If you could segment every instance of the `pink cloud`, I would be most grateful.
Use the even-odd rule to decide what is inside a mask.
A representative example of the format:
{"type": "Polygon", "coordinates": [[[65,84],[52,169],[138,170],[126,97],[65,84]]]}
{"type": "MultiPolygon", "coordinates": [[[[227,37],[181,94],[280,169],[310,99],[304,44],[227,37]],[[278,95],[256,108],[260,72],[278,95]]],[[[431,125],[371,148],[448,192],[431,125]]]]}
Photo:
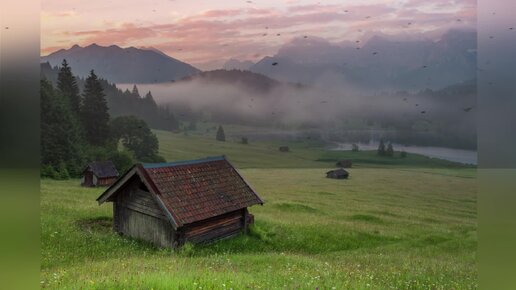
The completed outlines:
{"type": "MultiPolygon", "coordinates": [[[[405,7],[399,8],[385,4],[363,5],[300,5],[288,7],[286,11],[269,8],[254,8],[244,7],[240,9],[210,10],[177,20],[171,23],[145,25],[130,23],[104,29],[95,29],[72,32],[60,32],[63,38],[83,45],[95,42],[104,45],[116,44],[121,45],[146,46],[151,45],[174,56],[178,56],[186,61],[198,63],[233,57],[246,58],[254,58],[277,51],[278,47],[294,37],[310,34],[315,36],[320,35],[337,42],[348,40],[355,40],[357,31],[360,30],[363,36],[367,32],[413,34],[456,26],[473,26],[476,21],[475,5],[470,1],[458,4],[456,12],[442,12],[420,9],[417,4],[426,5],[420,0],[411,0],[405,7]],[[462,22],[458,24],[456,18],[461,18],[462,22]],[[415,24],[407,28],[409,21],[415,24]]],[[[431,3],[438,5],[448,4],[450,0],[438,0],[431,3]]],[[[49,51],[50,47],[43,50],[49,51]]]]}

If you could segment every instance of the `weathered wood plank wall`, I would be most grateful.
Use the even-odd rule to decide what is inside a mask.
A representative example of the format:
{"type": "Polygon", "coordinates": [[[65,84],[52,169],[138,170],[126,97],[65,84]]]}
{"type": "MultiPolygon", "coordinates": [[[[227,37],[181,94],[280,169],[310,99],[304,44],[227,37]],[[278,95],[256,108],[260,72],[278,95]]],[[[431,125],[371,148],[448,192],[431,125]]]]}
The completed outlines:
{"type": "Polygon", "coordinates": [[[244,223],[245,219],[243,210],[238,210],[233,212],[232,212],[206,220],[194,223],[190,225],[186,225],[183,230],[184,234],[182,236],[185,242],[199,243],[202,242],[209,242],[235,235],[243,231],[245,227],[244,223]]]}
{"type": "Polygon", "coordinates": [[[127,187],[118,195],[114,204],[115,217],[114,226],[115,230],[120,233],[134,238],[148,241],[160,247],[173,247],[175,238],[175,232],[162,211],[149,193],[138,188],[137,184],[132,184],[127,187]]]}

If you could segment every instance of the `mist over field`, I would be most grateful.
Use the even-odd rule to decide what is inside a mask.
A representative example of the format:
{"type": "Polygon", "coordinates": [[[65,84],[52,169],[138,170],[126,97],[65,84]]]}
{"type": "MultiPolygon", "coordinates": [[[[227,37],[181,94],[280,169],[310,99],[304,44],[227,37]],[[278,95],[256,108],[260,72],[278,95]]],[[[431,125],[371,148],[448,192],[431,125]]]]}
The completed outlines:
{"type": "MultiPolygon", "coordinates": [[[[413,92],[381,92],[373,93],[330,76],[319,83],[309,86],[303,86],[286,83],[279,83],[266,90],[249,89],[248,85],[226,82],[216,82],[193,78],[192,80],[158,84],[143,84],[137,85],[141,92],[151,91],[157,103],[167,106],[181,117],[192,120],[281,127],[290,129],[309,128],[322,129],[333,132],[337,140],[340,129],[353,130],[367,131],[373,128],[397,133],[399,139],[402,131],[408,139],[418,139],[417,135],[436,135],[440,133],[454,134],[456,139],[464,139],[460,143],[469,144],[461,147],[474,147],[470,142],[474,139],[475,131],[474,115],[475,95],[474,81],[441,90],[413,92]]],[[[121,89],[131,89],[134,84],[118,84],[121,89]]]]}

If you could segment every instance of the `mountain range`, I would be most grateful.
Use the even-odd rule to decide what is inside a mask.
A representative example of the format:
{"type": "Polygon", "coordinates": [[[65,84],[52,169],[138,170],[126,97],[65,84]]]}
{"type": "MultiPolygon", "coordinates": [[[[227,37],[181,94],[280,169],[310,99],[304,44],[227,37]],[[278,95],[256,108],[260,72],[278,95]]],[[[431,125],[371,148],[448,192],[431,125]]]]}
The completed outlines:
{"type": "Polygon", "coordinates": [[[307,84],[318,82],[333,82],[337,80],[357,87],[375,90],[382,89],[404,89],[415,90],[427,88],[440,88],[453,84],[476,78],[476,31],[467,31],[451,30],[444,34],[438,41],[426,40],[402,41],[394,40],[381,36],[374,36],[363,44],[359,41],[336,44],[323,39],[314,37],[304,38],[297,38],[282,46],[274,56],[265,57],[249,68],[251,71],[263,74],[282,81],[297,82],[307,84]]]}
{"type": "Polygon", "coordinates": [[[77,75],[83,77],[89,74],[90,70],[94,69],[97,75],[112,82],[119,83],[158,83],[174,81],[200,72],[200,70],[188,64],[173,58],[154,48],[138,48],[132,47],[126,48],[122,48],[116,45],[106,46],[101,46],[94,44],[84,47],[75,45],[68,49],[62,49],[41,58],[41,62],[48,62],[52,66],[59,66],[64,59],[66,59],[77,75]]]}
{"type": "MultiPolygon", "coordinates": [[[[310,37],[296,38],[280,47],[276,54],[264,57],[256,63],[244,60],[230,59],[223,64],[223,69],[228,70],[251,71],[279,81],[309,85],[317,83],[326,87],[336,83],[344,84],[351,88],[374,91],[383,90],[419,90],[428,88],[437,89],[476,78],[477,57],[476,50],[476,42],[477,36],[475,31],[450,30],[438,40],[397,40],[384,36],[374,36],[364,43],[359,41],[351,42],[334,43],[318,37],[310,37]]],[[[62,49],[41,58],[42,62],[49,62],[51,66],[60,65],[63,59],[67,59],[76,74],[84,78],[93,68],[100,77],[116,83],[161,83],[175,81],[198,74],[201,70],[169,56],[155,48],[150,47],[134,48],[136,47],[122,48],[116,45],[104,46],[93,44],[85,47],[75,45],[69,49],[62,49]]],[[[230,74],[236,77],[236,73],[230,74]]]]}

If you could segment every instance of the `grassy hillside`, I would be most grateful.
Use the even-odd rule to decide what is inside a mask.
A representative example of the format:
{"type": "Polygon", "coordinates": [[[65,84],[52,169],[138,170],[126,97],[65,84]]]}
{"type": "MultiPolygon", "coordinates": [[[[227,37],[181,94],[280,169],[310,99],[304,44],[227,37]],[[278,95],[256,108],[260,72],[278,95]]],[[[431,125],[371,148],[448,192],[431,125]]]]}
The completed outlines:
{"type": "Polygon", "coordinates": [[[242,173],[266,201],[266,205],[252,207],[251,212],[255,215],[256,223],[251,234],[205,246],[188,247],[180,252],[155,248],[145,243],[123,238],[111,232],[112,209],[109,205],[97,206],[95,199],[103,189],[85,189],[78,186],[79,180],[61,181],[43,180],[41,201],[42,219],[42,257],[41,284],[44,288],[131,289],[264,289],[279,288],[286,289],[385,289],[391,287],[398,289],[468,289],[477,287],[476,253],[477,237],[475,179],[451,169],[440,175],[438,170],[354,169],[349,180],[331,180],[324,178],[324,169],[243,169],[242,173]]]}
{"type": "Polygon", "coordinates": [[[157,131],[161,146],[160,153],[168,160],[179,160],[226,154],[266,202],[264,206],[255,206],[250,209],[256,221],[249,234],[203,246],[186,246],[180,251],[156,248],[146,243],[119,236],[112,232],[112,209],[109,203],[99,207],[95,201],[103,190],[79,187],[80,180],[59,181],[41,180],[41,235],[42,249],[41,284],[42,288],[89,289],[387,289],[477,289],[476,248],[477,244],[476,183],[474,169],[461,167],[456,164],[411,154],[406,158],[382,158],[371,152],[326,152],[315,142],[290,142],[291,153],[278,152],[278,142],[252,142],[248,146],[232,142],[218,142],[208,136],[175,134],[157,131]],[[325,179],[325,171],[334,166],[334,159],[351,158],[356,162],[348,180],[325,179]]]}

